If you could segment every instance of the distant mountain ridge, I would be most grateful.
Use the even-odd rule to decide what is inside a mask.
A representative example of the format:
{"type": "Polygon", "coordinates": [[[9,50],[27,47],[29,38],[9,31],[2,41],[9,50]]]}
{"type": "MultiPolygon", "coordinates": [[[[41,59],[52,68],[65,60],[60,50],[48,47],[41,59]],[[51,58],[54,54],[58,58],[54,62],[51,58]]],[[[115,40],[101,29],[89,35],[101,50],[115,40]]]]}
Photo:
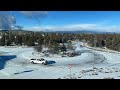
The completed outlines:
{"type": "Polygon", "coordinates": [[[57,33],[61,33],[74,34],[84,34],[82,33],[87,34],[112,34],[117,32],[106,32],[94,31],[90,30],[92,31],[88,30],[75,30],[73,31],[44,31],[47,32],[53,33],[51,32],[57,33]]]}
{"type": "Polygon", "coordinates": [[[43,32],[48,33],[56,33],[69,34],[120,34],[120,33],[116,32],[102,32],[95,30],[97,31],[87,30],[81,30],[67,31],[56,31],[48,30],[40,31],[36,31],[32,30],[34,31],[24,30],[0,30],[0,32],[2,32],[6,31],[7,33],[7,31],[18,32],[41,32],[45,33],[43,32]]]}

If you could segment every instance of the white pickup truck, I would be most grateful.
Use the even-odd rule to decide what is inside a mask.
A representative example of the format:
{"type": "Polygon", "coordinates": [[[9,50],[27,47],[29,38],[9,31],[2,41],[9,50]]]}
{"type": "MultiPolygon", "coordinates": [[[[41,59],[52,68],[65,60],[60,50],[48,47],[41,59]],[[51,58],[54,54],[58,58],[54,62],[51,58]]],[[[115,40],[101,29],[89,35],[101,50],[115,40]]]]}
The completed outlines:
{"type": "Polygon", "coordinates": [[[47,60],[46,60],[42,58],[38,59],[30,59],[30,62],[34,64],[40,64],[47,65],[47,60]]]}

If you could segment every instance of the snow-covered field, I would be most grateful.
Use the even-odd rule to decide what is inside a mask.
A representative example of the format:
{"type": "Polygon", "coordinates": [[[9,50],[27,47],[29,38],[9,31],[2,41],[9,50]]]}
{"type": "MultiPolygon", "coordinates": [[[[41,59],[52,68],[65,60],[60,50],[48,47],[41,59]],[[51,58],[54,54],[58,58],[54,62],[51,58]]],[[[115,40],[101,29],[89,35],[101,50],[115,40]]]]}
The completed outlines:
{"type": "Polygon", "coordinates": [[[73,57],[58,57],[57,55],[53,57],[45,57],[41,55],[35,54],[31,54],[34,52],[33,48],[14,48],[0,47],[0,79],[60,79],[58,78],[64,79],[68,78],[81,79],[101,79],[108,78],[108,77],[116,79],[120,78],[120,54],[106,52],[98,51],[93,50],[86,47],[80,47],[81,42],[77,42],[76,44],[75,42],[76,50],[77,51],[81,51],[81,55],[73,57]],[[49,63],[48,65],[35,64],[31,64],[30,62],[30,58],[40,58],[38,57],[42,57],[50,62],[49,63]],[[93,69],[93,64],[95,68],[93,69]],[[71,68],[69,67],[72,66],[71,68]]]}

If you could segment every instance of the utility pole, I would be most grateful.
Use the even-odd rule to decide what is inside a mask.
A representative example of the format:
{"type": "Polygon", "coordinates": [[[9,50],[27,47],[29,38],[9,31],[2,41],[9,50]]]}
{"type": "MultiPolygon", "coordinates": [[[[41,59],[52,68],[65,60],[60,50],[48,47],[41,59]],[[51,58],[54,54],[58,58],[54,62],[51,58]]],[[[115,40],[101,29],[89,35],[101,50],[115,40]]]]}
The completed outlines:
{"type": "Polygon", "coordinates": [[[71,67],[71,65],[69,66],[70,70],[70,79],[72,79],[71,72],[72,65],[71,67]]]}
{"type": "Polygon", "coordinates": [[[7,35],[5,30],[5,47],[6,45],[7,47],[7,43],[6,40],[7,42],[6,35],[7,35]]]}
{"type": "Polygon", "coordinates": [[[8,31],[8,41],[10,41],[10,31],[8,31]]]}
{"type": "Polygon", "coordinates": [[[44,36],[44,41],[45,53],[46,51],[46,42],[45,44],[46,40],[47,35],[45,31],[44,36]]]}
{"type": "MultiPolygon", "coordinates": [[[[96,46],[97,41],[96,36],[96,35],[95,33],[94,42],[94,50],[96,46]]],[[[95,62],[95,49],[94,51],[94,56],[93,67],[93,72],[94,74],[95,62]]]]}

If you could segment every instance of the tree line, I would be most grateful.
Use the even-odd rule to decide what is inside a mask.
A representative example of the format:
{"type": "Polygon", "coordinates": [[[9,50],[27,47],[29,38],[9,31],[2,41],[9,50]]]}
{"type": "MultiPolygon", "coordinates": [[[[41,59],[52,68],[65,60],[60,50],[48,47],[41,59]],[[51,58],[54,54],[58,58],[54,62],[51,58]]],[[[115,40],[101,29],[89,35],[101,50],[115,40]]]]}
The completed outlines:
{"type": "Polygon", "coordinates": [[[48,47],[52,50],[55,51],[53,50],[59,51],[56,49],[62,48],[58,46],[60,45],[58,44],[62,43],[63,43],[63,44],[68,42],[69,40],[73,41],[77,39],[81,41],[83,41],[87,43],[91,46],[94,47],[92,46],[99,47],[104,47],[114,50],[120,51],[120,34],[68,34],[56,33],[52,33],[36,32],[28,32],[26,33],[22,32],[18,33],[20,32],[13,33],[15,32],[1,32],[0,41],[0,46],[6,46],[4,45],[8,46],[17,45],[22,46],[20,45],[35,46],[41,46],[43,45],[48,47]]]}

